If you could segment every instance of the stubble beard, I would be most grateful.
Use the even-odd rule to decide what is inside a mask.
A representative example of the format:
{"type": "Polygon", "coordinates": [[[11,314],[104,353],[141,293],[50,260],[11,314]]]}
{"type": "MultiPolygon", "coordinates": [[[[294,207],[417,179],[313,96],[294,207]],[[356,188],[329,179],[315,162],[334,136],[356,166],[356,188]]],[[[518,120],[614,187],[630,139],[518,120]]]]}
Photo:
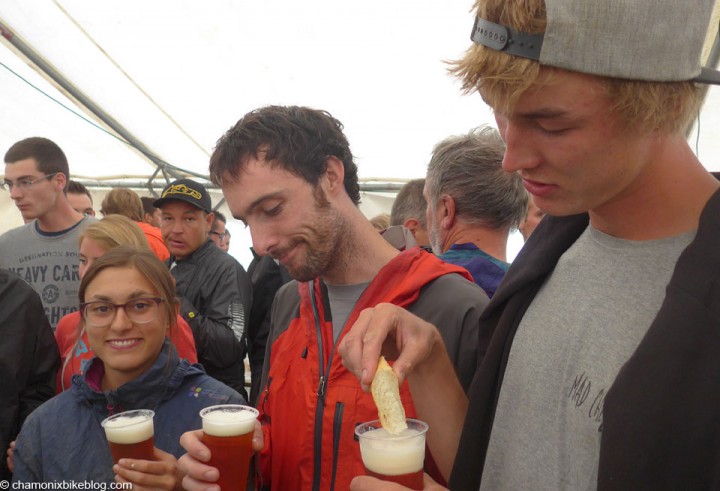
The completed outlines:
{"type": "MultiPolygon", "coordinates": [[[[349,259],[349,245],[352,240],[352,232],[346,218],[336,211],[327,200],[319,186],[315,191],[315,202],[313,232],[311,238],[305,241],[306,249],[306,255],[303,265],[293,268],[286,266],[291,276],[298,281],[310,281],[340,268],[344,268],[349,259]]],[[[291,244],[296,247],[302,241],[297,241],[291,244]]]]}
{"type": "Polygon", "coordinates": [[[343,266],[347,260],[348,239],[351,232],[345,219],[333,211],[319,215],[318,225],[315,229],[311,241],[305,241],[306,251],[306,256],[303,264],[292,269],[288,266],[288,271],[293,278],[299,281],[309,281],[322,276],[343,266]]]}
{"type": "Polygon", "coordinates": [[[434,254],[439,255],[443,254],[443,239],[439,230],[434,221],[428,224],[427,232],[430,245],[434,254]]]}

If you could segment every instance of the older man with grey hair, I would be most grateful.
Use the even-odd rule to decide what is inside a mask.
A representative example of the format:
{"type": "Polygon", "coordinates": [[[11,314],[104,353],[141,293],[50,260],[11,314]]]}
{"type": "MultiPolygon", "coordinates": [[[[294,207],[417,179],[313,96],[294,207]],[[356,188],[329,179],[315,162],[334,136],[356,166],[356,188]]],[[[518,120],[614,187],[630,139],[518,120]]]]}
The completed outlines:
{"type": "Polygon", "coordinates": [[[524,217],[528,202],[528,196],[518,175],[505,172],[502,167],[505,146],[497,131],[490,127],[480,127],[464,135],[449,137],[436,145],[428,168],[424,191],[424,195],[427,202],[427,224],[430,242],[434,252],[447,262],[464,267],[471,273],[475,281],[491,298],[509,266],[506,255],[508,236],[524,217]]]}
{"type": "Polygon", "coordinates": [[[417,243],[422,247],[426,247],[430,245],[428,236],[426,216],[427,203],[423,194],[425,178],[409,180],[399,191],[393,203],[390,216],[391,226],[403,226],[411,232],[417,243]]]}

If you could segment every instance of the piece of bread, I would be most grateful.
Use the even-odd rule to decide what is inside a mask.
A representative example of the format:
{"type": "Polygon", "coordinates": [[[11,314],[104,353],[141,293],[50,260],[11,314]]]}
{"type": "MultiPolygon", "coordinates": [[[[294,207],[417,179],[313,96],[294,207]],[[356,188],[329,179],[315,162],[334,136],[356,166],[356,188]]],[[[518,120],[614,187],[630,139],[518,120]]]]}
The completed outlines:
{"type": "Polygon", "coordinates": [[[379,360],[377,370],[371,384],[371,392],[375,403],[378,409],[379,417],[381,424],[386,430],[392,434],[398,434],[402,431],[407,428],[405,412],[399,393],[399,383],[396,374],[382,355],[379,360]]]}

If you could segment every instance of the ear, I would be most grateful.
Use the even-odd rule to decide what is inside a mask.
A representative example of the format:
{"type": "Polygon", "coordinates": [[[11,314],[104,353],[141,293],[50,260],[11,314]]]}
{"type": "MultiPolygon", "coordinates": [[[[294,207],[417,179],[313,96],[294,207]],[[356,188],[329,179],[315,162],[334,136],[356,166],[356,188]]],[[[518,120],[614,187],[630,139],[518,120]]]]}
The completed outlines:
{"type": "Polygon", "coordinates": [[[448,230],[452,228],[456,220],[456,204],[454,198],[448,195],[442,195],[439,201],[439,208],[441,212],[439,223],[442,229],[448,230]]]}
{"type": "Polygon", "coordinates": [[[420,224],[418,220],[413,218],[408,218],[402,225],[413,233],[413,235],[415,234],[415,230],[419,227],[420,224]]]}
{"type": "Polygon", "coordinates": [[[60,189],[66,191],[68,180],[65,174],[61,172],[59,172],[54,176],[53,176],[52,180],[56,182],[60,189]]]}
{"type": "Polygon", "coordinates": [[[206,215],[205,220],[205,226],[206,232],[208,232],[209,233],[212,228],[212,226],[214,219],[214,214],[215,213],[211,212],[206,215]]]}
{"type": "Polygon", "coordinates": [[[325,190],[328,195],[336,195],[341,191],[345,191],[344,180],[344,167],[342,161],[333,156],[328,156],[326,159],[326,170],[323,179],[326,188],[325,190]]]}

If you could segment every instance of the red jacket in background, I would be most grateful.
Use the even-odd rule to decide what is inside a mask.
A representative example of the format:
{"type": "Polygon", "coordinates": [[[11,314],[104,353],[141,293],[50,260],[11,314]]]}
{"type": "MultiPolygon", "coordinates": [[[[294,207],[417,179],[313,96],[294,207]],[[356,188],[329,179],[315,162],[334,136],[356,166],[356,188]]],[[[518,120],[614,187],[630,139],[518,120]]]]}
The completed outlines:
{"type": "Polygon", "coordinates": [[[160,229],[145,222],[136,222],[145,235],[151,250],[161,261],[166,261],[170,256],[169,251],[163,240],[160,229]]]}

